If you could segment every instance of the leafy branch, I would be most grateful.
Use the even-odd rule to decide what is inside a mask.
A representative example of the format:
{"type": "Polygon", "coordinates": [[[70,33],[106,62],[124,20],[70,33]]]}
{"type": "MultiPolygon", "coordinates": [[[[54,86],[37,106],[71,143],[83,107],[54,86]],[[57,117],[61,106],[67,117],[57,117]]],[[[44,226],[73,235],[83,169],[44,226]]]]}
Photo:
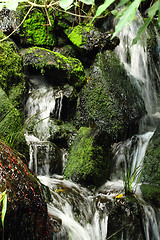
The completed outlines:
{"type": "MultiPolygon", "coordinates": [[[[45,10],[49,25],[51,24],[49,17],[48,10],[49,8],[60,11],[64,11],[69,14],[73,14],[74,13],[67,11],[74,6],[76,10],[77,2],[77,0],[45,0],[41,1],[33,0],[0,0],[0,9],[1,11],[4,6],[10,10],[16,10],[16,7],[17,9],[19,3],[25,3],[30,7],[27,13],[24,18],[20,24],[14,31],[10,36],[21,26],[29,14],[33,7],[37,7],[44,8],[45,10]]],[[[115,32],[113,33],[112,40],[123,28],[123,27],[127,26],[134,20],[137,10],[142,2],[144,2],[144,0],[120,0],[119,4],[115,7],[113,11],[111,11],[112,14],[115,15],[118,20],[118,22],[115,28],[115,32]],[[122,7],[121,11],[119,8],[122,7]]],[[[157,1],[152,1],[152,3],[147,12],[147,16],[145,21],[142,27],[140,28],[136,37],[133,41],[134,45],[138,40],[149,24],[155,17],[158,22],[159,27],[160,25],[160,0],[155,0],[157,1]]],[[[107,10],[109,14],[108,8],[117,0],[105,0],[104,3],[99,6],[96,11],[94,16],[92,17],[84,15],[83,17],[85,17],[92,18],[91,22],[92,22],[97,18],[101,16],[102,16],[107,10]]],[[[95,6],[95,0],[81,0],[79,2],[80,2],[87,5],[95,6]]],[[[77,16],[77,12],[75,12],[74,16],[77,16]]],[[[78,16],[82,17],[82,16],[78,15],[78,16]]],[[[1,41],[4,40],[3,38],[1,41]]]]}

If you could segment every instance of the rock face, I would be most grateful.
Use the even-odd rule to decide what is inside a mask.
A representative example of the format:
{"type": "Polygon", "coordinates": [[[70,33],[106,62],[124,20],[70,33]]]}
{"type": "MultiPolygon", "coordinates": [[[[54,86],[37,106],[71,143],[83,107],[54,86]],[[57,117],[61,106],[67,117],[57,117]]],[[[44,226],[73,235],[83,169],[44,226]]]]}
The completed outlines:
{"type": "MultiPolygon", "coordinates": [[[[46,225],[47,223],[47,209],[46,204],[43,198],[38,181],[34,174],[30,172],[28,168],[14,151],[2,142],[0,142],[0,192],[7,191],[8,202],[7,207],[7,213],[5,217],[5,222],[4,233],[5,239],[16,239],[18,240],[26,238],[27,239],[46,239],[47,229],[46,225]]],[[[0,231],[2,235],[2,227],[0,231]]]]}
{"type": "Polygon", "coordinates": [[[76,137],[75,138],[70,150],[70,152],[66,167],[64,172],[65,178],[70,178],[74,181],[82,184],[88,186],[100,186],[107,179],[109,175],[110,165],[110,159],[111,155],[108,150],[109,147],[106,134],[95,130],[94,128],[87,128],[84,127],[80,128],[76,137]]]}
{"type": "Polygon", "coordinates": [[[99,53],[92,68],[90,75],[88,79],[88,83],[82,91],[80,95],[78,107],[78,111],[77,118],[78,126],[88,126],[92,123],[98,128],[102,129],[104,131],[114,139],[116,139],[120,137],[120,135],[123,139],[125,135],[129,135],[130,128],[134,126],[135,127],[138,120],[145,114],[145,110],[144,103],[136,88],[130,80],[125,71],[123,67],[120,63],[116,56],[111,51],[107,51],[103,54],[99,53]]]}

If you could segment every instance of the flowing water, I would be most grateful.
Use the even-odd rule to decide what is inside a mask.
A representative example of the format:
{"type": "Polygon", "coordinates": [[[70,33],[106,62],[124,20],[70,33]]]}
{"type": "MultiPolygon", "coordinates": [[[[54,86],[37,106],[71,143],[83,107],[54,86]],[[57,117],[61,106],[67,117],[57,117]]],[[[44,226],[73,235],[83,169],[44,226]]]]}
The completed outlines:
{"type": "MultiPolygon", "coordinates": [[[[66,239],[79,240],[106,240],[107,237],[109,212],[104,203],[99,200],[103,197],[109,200],[113,200],[115,196],[122,192],[124,188],[124,182],[122,176],[126,174],[130,169],[130,177],[134,176],[133,180],[131,184],[132,190],[136,191],[137,184],[139,179],[139,175],[143,166],[143,160],[149,141],[153,134],[155,129],[156,123],[155,119],[160,116],[159,111],[154,84],[151,81],[148,69],[148,56],[146,46],[147,33],[145,33],[144,40],[131,47],[132,40],[136,35],[141,19],[138,15],[139,21],[133,22],[130,27],[124,29],[119,35],[120,43],[115,52],[126,69],[128,74],[137,86],[144,100],[148,115],[141,121],[139,133],[126,141],[113,145],[114,159],[115,164],[113,170],[111,181],[106,182],[99,190],[98,194],[94,194],[87,189],[80,186],[69,181],[64,180],[62,176],[55,176],[49,177],[50,151],[50,143],[48,140],[50,135],[49,128],[51,120],[49,116],[53,115],[60,120],[64,93],[61,89],[55,89],[43,81],[45,80],[34,77],[31,80],[30,95],[27,102],[26,109],[28,113],[29,119],[35,120],[36,123],[31,135],[29,129],[25,135],[30,148],[30,168],[38,175],[41,182],[50,188],[52,199],[52,203],[48,204],[48,208],[50,215],[57,218],[62,223],[61,230],[54,234],[53,239],[56,240],[66,239]],[[38,153],[41,148],[47,148],[43,157],[43,163],[39,164],[38,153]],[[105,192],[104,196],[101,192],[105,192]]],[[[156,240],[160,239],[159,227],[157,222],[158,216],[151,206],[144,205],[144,216],[143,223],[146,240],[156,240]]],[[[130,240],[129,234],[126,238],[122,231],[121,239],[130,240]]],[[[64,151],[64,160],[67,155],[66,151],[64,151]]],[[[137,189],[137,196],[139,194],[137,189]]]]}

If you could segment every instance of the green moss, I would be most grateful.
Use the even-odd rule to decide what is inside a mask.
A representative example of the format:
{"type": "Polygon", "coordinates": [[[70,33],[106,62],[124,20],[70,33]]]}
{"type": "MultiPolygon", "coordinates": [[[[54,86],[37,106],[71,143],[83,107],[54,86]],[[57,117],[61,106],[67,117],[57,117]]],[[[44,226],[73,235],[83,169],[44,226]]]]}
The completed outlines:
{"type": "Polygon", "coordinates": [[[160,191],[159,186],[147,184],[142,184],[141,189],[143,196],[144,200],[148,203],[153,205],[154,206],[159,208],[160,206],[160,191]]]}
{"type": "MultiPolygon", "coordinates": [[[[92,25],[89,24],[84,26],[83,25],[79,25],[74,28],[73,27],[73,31],[72,29],[71,32],[68,36],[68,37],[73,44],[79,47],[80,46],[83,44],[84,46],[85,42],[86,44],[87,38],[83,36],[85,35],[82,36],[82,33],[90,33],[90,32],[92,29],[92,25]]],[[[66,30],[69,31],[71,30],[66,30]]]]}
{"type": "MultiPolygon", "coordinates": [[[[54,25],[53,14],[49,14],[49,17],[51,22],[51,26],[47,25],[48,23],[47,16],[46,18],[46,13],[41,9],[33,9],[31,13],[25,21],[21,29],[20,37],[26,42],[26,44],[32,45],[43,46],[53,46],[55,41],[54,34],[54,25]]],[[[22,12],[26,12],[24,8],[22,11],[22,12]]]]}
{"type": "Polygon", "coordinates": [[[21,81],[23,82],[21,82],[17,85],[15,86],[13,85],[9,91],[8,96],[9,94],[9,98],[12,103],[14,106],[15,107],[19,109],[23,106],[21,106],[22,102],[22,98],[23,100],[26,93],[26,89],[25,82],[21,81]]]}
{"type": "Polygon", "coordinates": [[[0,91],[0,132],[1,136],[5,137],[9,137],[10,136],[14,133],[16,133],[21,126],[21,120],[19,111],[15,108],[14,107],[3,90],[1,88],[0,91]]]}
{"type": "MultiPolygon", "coordinates": [[[[0,86],[6,91],[8,91],[10,87],[14,84],[18,84],[20,81],[24,83],[24,76],[22,68],[22,59],[18,53],[16,47],[14,43],[10,41],[4,41],[0,43],[0,86]]],[[[0,38],[4,38],[5,36],[0,30],[0,38]]]]}
{"type": "Polygon", "coordinates": [[[145,108],[144,103],[139,93],[137,88],[133,85],[128,77],[124,68],[120,63],[119,59],[115,56],[113,52],[107,51],[104,53],[98,53],[95,62],[93,65],[88,83],[85,88],[81,91],[80,98],[78,104],[77,123],[76,121],[77,126],[89,126],[92,122],[98,128],[100,128],[107,132],[110,136],[116,140],[123,136],[127,133],[130,123],[133,127],[133,124],[145,114],[145,108]]]}
{"type": "Polygon", "coordinates": [[[151,139],[145,155],[144,160],[144,165],[145,167],[142,173],[142,179],[145,184],[146,182],[151,184],[160,185],[160,166],[159,162],[160,156],[160,126],[158,126],[154,134],[151,139]]]}
{"type": "Polygon", "coordinates": [[[66,168],[65,169],[64,174],[66,178],[70,178],[75,181],[87,185],[93,185],[98,186],[103,183],[108,176],[107,171],[108,169],[106,159],[104,155],[104,151],[103,147],[98,144],[98,141],[96,141],[96,135],[93,129],[89,128],[81,127],[77,135],[71,148],[66,168]]]}
{"type": "Polygon", "coordinates": [[[39,71],[44,75],[48,77],[48,75],[53,77],[55,77],[52,75],[56,75],[56,79],[54,79],[54,83],[56,84],[56,80],[58,85],[62,85],[62,81],[64,85],[64,83],[68,83],[73,86],[78,87],[82,86],[85,82],[84,73],[84,68],[82,64],[78,59],[69,57],[65,57],[65,56],[59,53],[48,50],[43,48],[33,47],[21,52],[24,57],[24,65],[30,67],[39,71]]]}

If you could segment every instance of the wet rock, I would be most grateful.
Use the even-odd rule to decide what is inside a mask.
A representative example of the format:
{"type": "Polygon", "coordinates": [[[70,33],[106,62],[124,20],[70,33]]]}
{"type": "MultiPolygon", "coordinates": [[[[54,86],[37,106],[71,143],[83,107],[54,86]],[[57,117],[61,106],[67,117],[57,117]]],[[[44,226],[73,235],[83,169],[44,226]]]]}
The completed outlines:
{"type": "Polygon", "coordinates": [[[142,220],[143,210],[142,208],[136,200],[136,199],[127,197],[125,198],[117,199],[109,208],[108,230],[108,238],[111,239],[118,240],[122,238],[127,239],[129,235],[129,240],[133,240],[135,239],[140,240],[144,240],[145,238],[142,220]]]}
{"type": "MultiPolygon", "coordinates": [[[[33,173],[31,173],[27,166],[24,164],[19,155],[15,154],[15,152],[1,141],[0,142],[0,193],[6,190],[7,194],[7,199],[8,203],[7,206],[7,210],[5,218],[4,229],[4,233],[5,239],[15,239],[20,240],[25,238],[28,239],[33,239],[37,240],[42,239],[47,239],[47,207],[41,192],[39,183],[37,179],[33,173]]],[[[2,237],[2,227],[0,227],[0,233],[2,237]]]]}
{"type": "Polygon", "coordinates": [[[135,85],[131,81],[123,67],[120,63],[118,58],[111,51],[107,51],[103,54],[99,53],[97,56],[90,73],[88,80],[88,82],[83,90],[81,91],[79,99],[77,109],[78,107],[76,122],[77,126],[93,126],[107,132],[110,137],[115,140],[119,139],[123,139],[137,130],[137,121],[146,114],[144,103],[135,85]]]}

